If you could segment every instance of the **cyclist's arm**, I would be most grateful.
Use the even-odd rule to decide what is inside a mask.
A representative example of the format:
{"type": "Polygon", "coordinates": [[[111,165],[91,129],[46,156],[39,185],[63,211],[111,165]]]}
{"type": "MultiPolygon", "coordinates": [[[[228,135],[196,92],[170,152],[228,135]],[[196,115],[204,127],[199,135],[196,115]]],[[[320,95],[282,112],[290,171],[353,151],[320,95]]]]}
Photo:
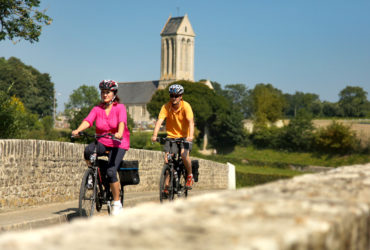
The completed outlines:
{"type": "Polygon", "coordinates": [[[72,131],[72,135],[75,136],[77,136],[79,132],[81,132],[90,127],[90,123],[85,120],[84,120],[77,129],[72,131]]]}
{"type": "Polygon", "coordinates": [[[118,126],[118,131],[116,134],[115,132],[115,136],[117,139],[121,139],[123,135],[124,129],[125,125],[124,127],[124,122],[120,122],[118,126]]]}
{"type": "Polygon", "coordinates": [[[164,120],[163,118],[159,118],[156,123],[153,134],[152,138],[151,138],[154,143],[156,141],[159,130],[164,120]]]}
{"type": "Polygon", "coordinates": [[[194,134],[194,119],[192,118],[193,119],[188,119],[189,125],[189,135],[186,139],[186,141],[187,141],[191,142],[193,140],[194,134]]]}

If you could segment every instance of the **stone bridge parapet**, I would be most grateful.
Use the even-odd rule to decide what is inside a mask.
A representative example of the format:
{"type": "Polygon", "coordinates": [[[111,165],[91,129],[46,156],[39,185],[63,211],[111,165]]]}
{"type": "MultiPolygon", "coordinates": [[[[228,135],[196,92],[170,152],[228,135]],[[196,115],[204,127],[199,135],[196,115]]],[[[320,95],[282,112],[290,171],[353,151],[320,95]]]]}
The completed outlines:
{"type": "Polygon", "coordinates": [[[197,196],[167,204],[148,203],[124,210],[118,217],[95,217],[89,220],[76,220],[69,224],[21,233],[6,233],[0,236],[0,250],[32,250],[53,249],[58,250],[81,249],[97,250],[106,249],[114,250],[125,249],[208,249],[214,250],[229,249],[260,250],[370,250],[370,164],[337,168],[326,172],[314,174],[308,174],[251,188],[239,189],[235,191],[220,191],[197,196]]]}
{"type": "MultiPolygon", "coordinates": [[[[0,140],[0,212],[16,209],[78,199],[78,194],[83,173],[86,168],[86,164],[83,158],[83,152],[85,145],[73,143],[36,140],[15,140],[0,140]]],[[[158,190],[160,172],[163,164],[163,153],[158,151],[130,149],[127,153],[124,159],[129,160],[139,160],[139,170],[141,181],[139,185],[133,186],[126,186],[125,191],[137,192],[146,191],[154,191],[158,190]]],[[[225,164],[199,159],[200,165],[199,174],[199,182],[195,184],[195,188],[200,189],[227,189],[229,182],[228,178],[229,172],[229,167],[225,164]]]]}

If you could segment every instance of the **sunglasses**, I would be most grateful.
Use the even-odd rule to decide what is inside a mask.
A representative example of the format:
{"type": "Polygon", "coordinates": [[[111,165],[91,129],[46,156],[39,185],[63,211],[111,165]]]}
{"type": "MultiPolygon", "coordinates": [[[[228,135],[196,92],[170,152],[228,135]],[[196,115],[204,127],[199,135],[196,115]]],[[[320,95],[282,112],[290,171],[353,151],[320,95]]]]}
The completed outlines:
{"type": "Polygon", "coordinates": [[[181,95],[170,94],[170,98],[177,98],[181,96],[181,95]]]}

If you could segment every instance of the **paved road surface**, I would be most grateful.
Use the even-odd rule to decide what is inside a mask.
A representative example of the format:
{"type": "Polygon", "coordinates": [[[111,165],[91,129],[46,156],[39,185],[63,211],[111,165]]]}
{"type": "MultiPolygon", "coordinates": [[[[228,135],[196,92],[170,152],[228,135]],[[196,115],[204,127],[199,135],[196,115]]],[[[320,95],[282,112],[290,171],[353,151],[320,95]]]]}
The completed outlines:
{"type": "MultiPolygon", "coordinates": [[[[0,232],[26,230],[30,230],[56,224],[65,223],[77,217],[78,200],[63,203],[51,204],[33,208],[21,209],[14,211],[0,213],[0,232]]],[[[140,203],[147,202],[154,202],[159,203],[159,196],[158,192],[142,192],[138,193],[134,192],[127,192],[125,195],[124,207],[132,207],[140,203]]],[[[207,192],[211,192],[213,191],[201,190],[193,190],[189,192],[189,196],[200,194],[207,192]]],[[[102,216],[107,215],[106,205],[100,212],[93,216],[102,216]]]]}

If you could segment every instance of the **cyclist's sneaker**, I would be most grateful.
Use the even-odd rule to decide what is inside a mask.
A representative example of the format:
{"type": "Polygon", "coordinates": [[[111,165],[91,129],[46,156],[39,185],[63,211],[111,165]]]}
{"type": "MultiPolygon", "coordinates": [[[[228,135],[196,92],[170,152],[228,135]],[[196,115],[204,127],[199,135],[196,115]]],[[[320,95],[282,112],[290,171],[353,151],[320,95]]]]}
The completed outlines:
{"type": "Polygon", "coordinates": [[[168,187],[169,189],[169,186],[165,186],[164,191],[163,189],[163,193],[165,197],[163,198],[167,198],[169,194],[168,187]]]}
{"type": "Polygon", "coordinates": [[[121,202],[119,201],[117,202],[113,202],[112,207],[111,215],[114,216],[115,216],[121,213],[123,209],[122,206],[121,202]]]}
{"type": "Polygon", "coordinates": [[[187,176],[186,189],[191,190],[192,188],[193,182],[194,184],[193,177],[192,175],[189,175],[187,176]]]}

